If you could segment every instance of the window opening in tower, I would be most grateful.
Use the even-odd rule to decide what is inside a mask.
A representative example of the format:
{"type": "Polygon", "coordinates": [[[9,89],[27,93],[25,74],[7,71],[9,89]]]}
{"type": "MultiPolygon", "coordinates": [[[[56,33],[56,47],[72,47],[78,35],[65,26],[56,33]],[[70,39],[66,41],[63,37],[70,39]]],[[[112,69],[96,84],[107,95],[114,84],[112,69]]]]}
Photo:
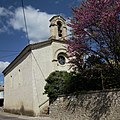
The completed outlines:
{"type": "Polygon", "coordinates": [[[62,37],[62,25],[60,21],[57,22],[58,30],[58,36],[61,37],[62,37]]]}

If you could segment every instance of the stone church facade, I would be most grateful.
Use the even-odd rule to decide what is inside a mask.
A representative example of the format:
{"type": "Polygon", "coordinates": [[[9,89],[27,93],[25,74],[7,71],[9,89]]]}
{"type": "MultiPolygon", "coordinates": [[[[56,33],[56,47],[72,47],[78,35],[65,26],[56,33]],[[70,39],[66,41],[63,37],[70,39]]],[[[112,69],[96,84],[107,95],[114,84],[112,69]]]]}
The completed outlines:
{"type": "Polygon", "coordinates": [[[35,43],[36,44],[31,44],[25,47],[21,52],[11,63],[3,72],[4,76],[4,110],[9,112],[37,116],[45,112],[47,112],[49,104],[49,101],[47,95],[44,95],[44,87],[46,83],[45,80],[51,72],[58,70],[61,71],[66,71],[69,69],[68,58],[67,60],[66,49],[65,37],[67,33],[67,31],[66,22],[64,18],[60,16],[53,16],[50,20],[50,31],[51,35],[49,39],[43,42],[35,43]]]}

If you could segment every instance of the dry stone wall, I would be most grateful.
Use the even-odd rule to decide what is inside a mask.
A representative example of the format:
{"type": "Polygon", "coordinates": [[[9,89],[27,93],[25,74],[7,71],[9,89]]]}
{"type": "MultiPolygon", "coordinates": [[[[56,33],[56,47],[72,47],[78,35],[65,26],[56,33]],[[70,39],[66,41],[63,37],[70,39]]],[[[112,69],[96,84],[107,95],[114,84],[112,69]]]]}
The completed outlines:
{"type": "Polygon", "coordinates": [[[50,105],[50,117],[54,118],[56,120],[120,120],[120,90],[110,90],[108,91],[100,91],[85,93],[83,93],[77,96],[59,97],[54,103],[50,105]]]}

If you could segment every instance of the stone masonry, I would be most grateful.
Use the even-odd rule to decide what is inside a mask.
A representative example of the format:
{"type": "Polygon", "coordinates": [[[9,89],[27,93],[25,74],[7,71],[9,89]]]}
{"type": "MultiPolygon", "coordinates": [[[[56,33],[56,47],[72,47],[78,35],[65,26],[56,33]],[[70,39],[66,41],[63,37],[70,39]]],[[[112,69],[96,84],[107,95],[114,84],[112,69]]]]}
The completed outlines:
{"type": "Polygon", "coordinates": [[[59,97],[54,103],[50,105],[50,116],[56,120],[120,120],[120,90],[108,90],[106,91],[99,91],[93,92],[83,93],[78,96],[77,96],[59,97]]]}

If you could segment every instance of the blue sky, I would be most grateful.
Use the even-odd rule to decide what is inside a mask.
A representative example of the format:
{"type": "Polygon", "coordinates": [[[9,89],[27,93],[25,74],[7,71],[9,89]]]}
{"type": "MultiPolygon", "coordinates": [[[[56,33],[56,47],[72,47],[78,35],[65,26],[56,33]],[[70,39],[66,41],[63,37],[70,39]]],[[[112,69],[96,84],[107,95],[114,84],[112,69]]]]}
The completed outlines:
{"type": "MultiPolygon", "coordinates": [[[[21,0],[0,0],[0,81],[3,81],[2,73],[1,73],[6,66],[10,64],[10,63],[17,55],[28,43],[26,36],[23,18],[23,13],[21,5],[21,0]]],[[[49,36],[49,19],[54,15],[60,14],[61,15],[66,18],[66,19],[72,15],[72,11],[71,8],[75,6],[78,6],[80,2],[80,0],[23,0],[24,2],[25,11],[27,23],[28,31],[29,35],[30,43],[33,43],[46,40],[49,36]]]]}

